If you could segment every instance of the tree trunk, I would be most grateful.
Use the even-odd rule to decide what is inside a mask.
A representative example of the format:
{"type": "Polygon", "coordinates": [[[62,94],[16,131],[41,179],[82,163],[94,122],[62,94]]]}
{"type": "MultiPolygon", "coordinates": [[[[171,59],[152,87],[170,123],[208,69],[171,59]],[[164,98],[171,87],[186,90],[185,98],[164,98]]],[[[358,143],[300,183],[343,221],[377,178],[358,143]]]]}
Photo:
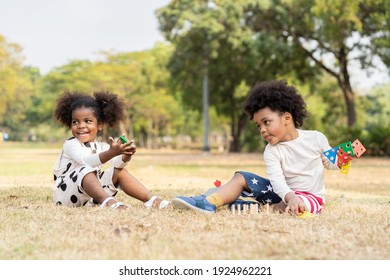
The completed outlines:
{"type": "Polygon", "coordinates": [[[241,150],[241,142],[240,140],[241,134],[245,125],[247,121],[247,115],[243,113],[243,114],[240,115],[238,119],[237,124],[234,123],[234,118],[233,116],[232,121],[231,129],[232,141],[229,150],[229,152],[240,152],[241,150]]]}
{"type": "Polygon", "coordinates": [[[153,122],[151,118],[148,119],[147,137],[146,144],[148,145],[146,145],[148,149],[152,149],[153,133],[153,122]]]}
{"type": "Polygon", "coordinates": [[[340,73],[341,77],[338,80],[339,85],[342,90],[344,97],[345,102],[347,109],[348,126],[352,128],[355,124],[357,119],[356,116],[354,96],[354,93],[350,83],[350,78],[348,70],[348,63],[347,54],[344,47],[343,46],[340,50],[339,55],[340,69],[340,73]]]}
{"type": "Polygon", "coordinates": [[[153,135],[152,148],[154,149],[158,148],[158,143],[159,127],[159,123],[156,121],[153,126],[153,135]]]}
{"type": "Polygon", "coordinates": [[[355,124],[357,119],[356,114],[354,97],[354,93],[351,87],[347,85],[344,83],[345,84],[340,84],[344,97],[345,103],[346,103],[347,113],[347,117],[348,125],[349,127],[353,127],[355,124]]]}
{"type": "Polygon", "coordinates": [[[128,123],[127,128],[128,126],[127,135],[129,138],[130,139],[134,139],[134,133],[133,129],[132,120],[130,119],[128,119],[128,123]]]}
{"type": "Polygon", "coordinates": [[[342,91],[344,96],[345,103],[347,108],[347,112],[348,126],[353,127],[356,122],[356,115],[354,99],[354,93],[351,86],[350,82],[350,78],[348,68],[348,53],[345,46],[341,44],[339,52],[334,52],[333,54],[337,59],[339,63],[340,70],[341,71],[337,72],[327,67],[321,60],[317,59],[314,55],[314,51],[311,51],[305,48],[300,41],[298,35],[291,33],[296,43],[318,66],[324,70],[329,74],[337,79],[338,84],[342,91]]]}

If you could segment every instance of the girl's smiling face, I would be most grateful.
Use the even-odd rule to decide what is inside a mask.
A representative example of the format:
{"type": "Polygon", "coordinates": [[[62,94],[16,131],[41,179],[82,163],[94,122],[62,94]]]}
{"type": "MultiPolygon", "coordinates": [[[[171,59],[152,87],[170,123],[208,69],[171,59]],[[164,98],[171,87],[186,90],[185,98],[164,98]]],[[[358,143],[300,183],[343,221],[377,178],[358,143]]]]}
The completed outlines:
{"type": "Polygon", "coordinates": [[[98,132],[103,129],[103,124],[99,123],[95,115],[94,111],[89,108],[82,107],[76,109],[72,112],[71,131],[74,137],[81,141],[82,143],[91,142],[95,140],[98,132]]]}

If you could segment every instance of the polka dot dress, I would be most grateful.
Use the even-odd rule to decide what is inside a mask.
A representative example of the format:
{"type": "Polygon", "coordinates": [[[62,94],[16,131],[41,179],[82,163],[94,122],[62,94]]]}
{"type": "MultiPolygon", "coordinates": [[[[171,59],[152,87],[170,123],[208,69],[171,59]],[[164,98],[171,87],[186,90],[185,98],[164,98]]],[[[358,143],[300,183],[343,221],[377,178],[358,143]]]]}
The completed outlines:
{"type": "Polygon", "coordinates": [[[126,164],[121,161],[121,157],[108,162],[114,166],[107,168],[104,172],[101,168],[102,166],[98,154],[103,151],[109,149],[109,144],[100,142],[83,143],[73,137],[66,141],[59,157],[54,167],[54,195],[53,199],[55,204],[74,207],[95,205],[97,204],[85,191],[82,185],[83,179],[87,174],[92,173],[96,176],[104,190],[111,196],[115,196],[120,189],[120,187],[113,184],[112,180],[114,172],[114,167],[123,168],[126,164]]]}

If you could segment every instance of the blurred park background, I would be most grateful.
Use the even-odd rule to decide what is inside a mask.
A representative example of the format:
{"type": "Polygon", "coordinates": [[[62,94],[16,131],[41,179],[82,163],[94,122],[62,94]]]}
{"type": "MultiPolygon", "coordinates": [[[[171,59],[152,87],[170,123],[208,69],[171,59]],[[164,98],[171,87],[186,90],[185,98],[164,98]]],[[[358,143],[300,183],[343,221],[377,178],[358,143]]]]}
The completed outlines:
{"type": "Polygon", "coordinates": [[[241,105],[252,86],[259,81],[275,79],[285,79],[291,84],[297,87],[306,100],[311,115],[304,125],[304,129],[314,129],[322,131],[327,135],[332,146],[359,138],[367,149],[367,154],[374,156],[390,156],[390,83],[384,82],[368,88],[354,86],[351,79],[352,73],[357,70],[369,74],[390,70],[390,0],[252,0],[230,1],[181,0],[171,2],[155,11],[161,33],[165,40],[144,51],[115,52],[103,51],[99,60],[79,59],[70,61],[43,74],[37,66],[24,64],[23,46],[7,39],[0,28],[0,130],[8,137],[7,141],[16,141],[46,143],[61,143],[70,136],[68,131],[53,121],[52,116],[56,98],[65,90],[87,92],[99,90],[110,90],[126,100],[128,108],[128,120],[116,130],[104,132],[103,137],[109,135],[114,136],[124,133],[135,140],[138,146],[149,149],[208,149],[224,152],[261,152],[265,144],[257,134],[257,130],[242,110],[241,105]]]}

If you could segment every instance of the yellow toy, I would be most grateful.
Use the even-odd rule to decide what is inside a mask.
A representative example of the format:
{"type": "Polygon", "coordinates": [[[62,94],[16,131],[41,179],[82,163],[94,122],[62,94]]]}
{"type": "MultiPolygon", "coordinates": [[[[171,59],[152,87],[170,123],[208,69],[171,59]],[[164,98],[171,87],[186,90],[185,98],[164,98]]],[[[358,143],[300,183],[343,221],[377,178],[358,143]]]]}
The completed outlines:
{"type": "Polygon", "coordinates": [[[317,215],[307,211],[305,211],[301,213],[297,216],[300,218],[304,219],[316,217],[317,215]]]}

